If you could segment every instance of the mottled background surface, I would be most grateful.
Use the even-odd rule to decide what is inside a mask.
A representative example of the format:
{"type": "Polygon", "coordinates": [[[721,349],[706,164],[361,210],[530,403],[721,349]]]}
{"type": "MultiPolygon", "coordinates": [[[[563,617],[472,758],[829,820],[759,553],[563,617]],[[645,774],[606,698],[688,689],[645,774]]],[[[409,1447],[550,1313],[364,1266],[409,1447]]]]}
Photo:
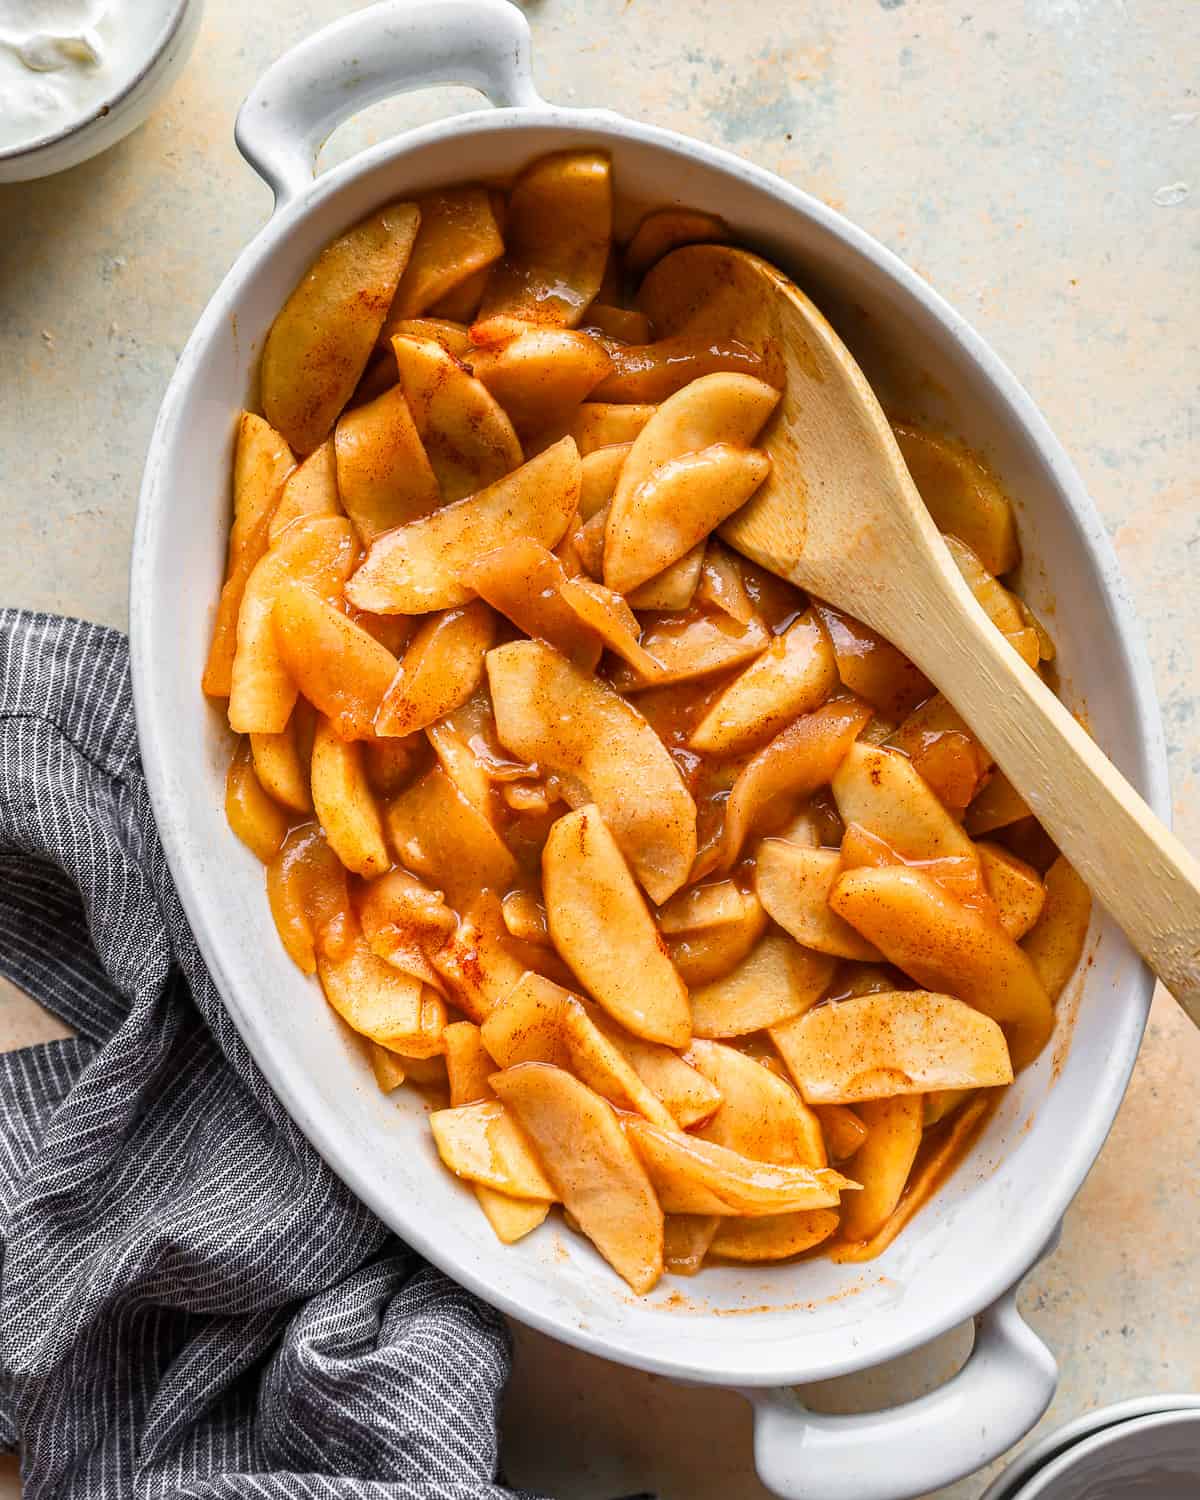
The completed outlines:
{"type": "MultiPolygon", "coordinates": [[[[1183,0],[796,0],[786,7],[733,0],[528,0],[539,86],[550,100],[613,108],[726,145],[825,198],[901,254],[974,322],[1033,393],[1078,463],[1114,539],[1147,635],[1166,720],[1178,829],[1200,848],[1199,605],[1193,587],[1200,562],[1197,275],[1200,234],[1200,5],[1183,0]]],[[[210,0],[199,44],[185,75],[147,127],[99,160],[44,183],[0,189],[0,600],[125,624],[127,556],[142,462],[160,396],[195,319],[236,253],[268,215],[268,195],[233,150],[235,107],[266,64],[294,40],[350,7],[344,0],[210,0]]],[[[1108,1146],[1069,1216],[1060,1251],[1027,1281],[1022,1304],[1061,1362],[1062,1384],[1047,1424],[1129,1395],[1200,1387],[1200,1147],[1200,1039],[1160,995],[1133,1086],[1108,1146]]],[[[580,1500],[654,1487],[668,1500],[750,1500],[765,1493],[752,1475],[748,1408],[732,1394],[682,1390],[522,1335],[507,1419],[507,1457],[513,1480],[580,1500]]],[[[940,1382],[962,1358],[970,1336],[963,1329],[897,1367],[836,1383],[818,1394],[827,1407],[880,1406],[940,1382]]],[[[441,90],[374,109],[332,138],[331,160],[405,125],[474,105],[467,91],[441,90]]],[[[0,1039],[17,1046],[47,1025],[10,992],[0,992],[0,1039]]],[[[984,1487],[980,1477],[942,1491],[943,1500],[969,1500],[984,1487]]]]}

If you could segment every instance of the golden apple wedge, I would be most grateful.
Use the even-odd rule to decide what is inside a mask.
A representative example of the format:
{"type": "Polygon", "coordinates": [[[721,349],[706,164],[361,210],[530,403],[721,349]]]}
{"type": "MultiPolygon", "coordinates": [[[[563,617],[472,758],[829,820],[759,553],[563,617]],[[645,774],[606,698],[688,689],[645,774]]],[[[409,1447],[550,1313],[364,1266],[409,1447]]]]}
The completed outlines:
{"type": "Polygon", "coordinates": [[[325,248],[290,295],[269,331],[260,365],[263,412],[297,452],[307,456],[327,438],[341,410],[352,395],[381,330],[416,238],[420,215],[414,203],[391,204],[358,224],[325,248]]]}
{"type": "Polygon", "coordinates": [[[531,1140],[557,1196],[601,1254],[638,1294],[648,1292],[658,1282],[663,1270],[663,1215],[646,1171],[626,1137],[610,1105],[567,1072],[543,1063],[528,1063],[492,1076],[494,1091],[512,1111],[531,1140]]]}
{"type": "Polygon", "coordinates": [[[694,989],[691,996],[693,1030],[696,1036],[711,1039],[741,1036],[775,1025],[800,1014],[815,1004],[833,979],[835,960],[800,946],[787,934],[776,929],[768,932],[728,974],[694,989]]]}
{"type": "Polygon", "coordinates": [[[450,503],[475,494],[522,464],[523,452],[510,420],[499,403],[467,367],[447,352],[437,340],[398,335],[391,342],[399,373],[399,382],[420,444],[437,479],[442,501],[450,503]]]}
{"type": "Polygon", "coordinates": [[[696,808],[665,745],[637,709],[604,683],[572,666],[561,654],[537,641],[516,641],[488,652],[487,667],[499,739],[514,755],[564,776],[569,800],[594,802],[653,902],[663,902],[686,883],[696,852],[696,808]]]}
{"type": "Polygon", "coordinates": [[[863,995],[821,1006],[792,1021],[771,1028],[771,1037],[803,1096],[811,1104],[856,1104],[860,1101],[947,1089],[1002,1086],[1012,1081],[1013,1071],[1001,1026],[970,1005],[949,995],[916,990],[863,995]]]}
{"type": "Polygon", "coordinates": [[[542,875],[550,933],[558,952],[587,990],[612,1017],[637,1037],[675,1047],[686,1046],[692,1034],[687,990],[667,956],[644,899],[616,840],[595,804],[587,805],[556,820],[542,854],[542,875]]]}
{"type": "Polygon", "coordinates": [[[285,728],[297,698],[297,686],[282,658],[273,623],[275,602],[285,587],[304,587],[316,595],[336,594],[353,566],[357,545],[350,522],[341,518],[319,518],[292,525],[260,559],[247,579],[237,618],[237,643],[230,674],[229,723],[236,732],[280,732],[285,728]]]}
{"type": "Polygon", "coordinates": [[[551,549],[562,538],[576,510],[580,483],[580,460],[574,442],[567,437],[486,488],[380,537],[346,587],[346,596],[356,607],[381,613],[418,614],[465,604],[473,595],[463,576],[479,556],[525,535],[551,549]]]}

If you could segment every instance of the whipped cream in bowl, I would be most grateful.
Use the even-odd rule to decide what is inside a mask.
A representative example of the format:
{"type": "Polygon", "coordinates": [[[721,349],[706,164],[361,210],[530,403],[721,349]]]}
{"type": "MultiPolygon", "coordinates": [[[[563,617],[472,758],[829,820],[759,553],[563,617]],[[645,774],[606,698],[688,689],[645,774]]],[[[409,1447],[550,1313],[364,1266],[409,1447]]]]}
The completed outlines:
{"type": "Polygon", "coordinates": [[[42,173],[4,169],[16,160],[46,152],[45,170],[57,170],[109,145],[145,117],[143,111],[120,131],[114,118],[139,90],[143,90],[184,28],[185,13],[200,6],[190,0],[0,0],[0,180],[42,173]],[[97,144],[86,151],[54,152],[50,148],[75,133],[92,130],[97,144]]]}

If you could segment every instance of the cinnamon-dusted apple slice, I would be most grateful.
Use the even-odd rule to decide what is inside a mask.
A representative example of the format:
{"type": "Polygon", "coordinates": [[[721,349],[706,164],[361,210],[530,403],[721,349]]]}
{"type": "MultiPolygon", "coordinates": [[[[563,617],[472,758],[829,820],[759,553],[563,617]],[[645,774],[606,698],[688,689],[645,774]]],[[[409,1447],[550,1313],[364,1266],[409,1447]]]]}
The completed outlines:
{"type": "Polygon", "coordinates": [[[971,547],[991,574],[1000,576],[1012,570],[1021,559],[1012,507],[988,471],[963,445],[904,424],[896,424],[893,429],[904,460],[924,502],[940,531],[954,535],[971,547]]]}
{"type": "Polygon", "coordinates": [[[331,846],[346,867],[368,879],[380,875],[389,868],[391,861],[384,837],[382,821],[365,772],[362,746],[356,742],[342,740],[326,718],[318,720],[312,753],[311,782],[314,807],[331,846]]]}
{"type": "Polygon", "coordinates": [[[528,970],[482,1023],[481,1041],[500,1067],[510,1067],[525,1062],[547,1062],[566,1068],[619,1109],[631,1110],[672,1129],[676,1122],[615,1045],[594,1022],[591,1009],[579,997],[541,975],[528,970]]]}
{"type": "Polygon", "coordinates": [[[446,1063],[451,1106],[455,1108],[495,1098],[490,1079],[497,1066],[482,1044],[480,1026],[470,1021],[460,1021],[449,1024],[444,1033],[446,1063]]]}
{"type": "Polygon", "coordinates": [[[203,691],[210,696],[228,696],[238,615],[248,576],[272,539],[273,518],[288,474],[294,471],[295,458],[283,437],[258,415],[244,410],[239,417],[233,472],[233,522],[230,530],[225,580],[220,595],[210,648],[202,680],[203,691]]]}
{"type": "Polygon", "coordinates": [[[959,819],[983,784],[992,766],[991,757],[943,695],[937,693],[913,710],[886,743],[904,752],[937,797],[959,819]]]}
{"type": "Polygon", "coordinates": [[[464,360],[472,347],[468,325],[448,318],[430,316],[403,320],[399,321],[387,334],[388,352],[385,358],[394,368],[395,360],[390,348],[390,337],[403,336],[418,339],[430,339],[439,344],[449,354],[458,360],[464,360]]]}
{"type": "Polygon", "coordinates": [[[865,1101],[856,1109],[867,1131],[866,1139],[856,1154],[852,1165],[856,1178],[863,1185],[860,1193],[847,1195],[842,1206],[840,1237],[849,1242],[868,1240],[882,1227],[896,1207],[904,1190],[921,1140],[923,1112],[921,1097],[908,1095],[894,1098],[865,1101]]]}
{"type": "Polygon", "coordinates": [[[871,716],[871,710],[859,700],[852,698],[836,698],[794,721],[752,757],[739,774],[728,799],[719,849],[718,867],[727,870],[733,867],[745,842],[767,808],[785,797],[798,801],[828,784],[871,716]]]}
{"type": "Polygon", "coordinates": [[[557,950],[588,991],[622,1025],[639,1037],[676,1047],[686,1046],[691,1036],[691,1019],[686,988],[665,952],[645,902],[622,853],[594,803],[566,815],[555,822],[542,854],[542,875],[550,932],[557,950]]]}
{"type": "Polygon", "coordinates": [[[977,866],[978,860],[974,845],[902,753],[882,747],[859,743],[851,747],[832,778],[832,788],[843,822],[858,824],[890,846],[902,859],[919,860],[958,858],[977,866]]]}
{"type": "MultiPolygon", "coordinates": [[[[640,345],[650,342],[652,331],[649,320],[643,313],[611,304],[602,300],[596,300],[586,311],[584,325],[588,330],[607,339],[609,344],[640,345]]],[[[600,299],[607,295],[606,288],[602,286],[600,299]]]]}
{"type": "Polygon", "coordinates": [[[1046,902],[1047,888],[1035,868],[1000,845],[989,842],[979,842],[976,846],[986,888],[995,903],[1000,922],[1009,936],[1019,942],[1037,923],[1046,902]]]}
{"type": "Polygon", "coordinates": [[[824,1005],[771,1030],[771,1038],[808,1103],[844,1104],[936,1090],[1000,1086],[1012,1081],[1013,1074],[1006,1041],[998,1024],[973,1007],[949,995],[916,990],[865,995],[824,1005]]]}
{"type": "Polygon", "coordinates": [[[431,725],[464,703],[478,686],[483,676],[485,655],[495,639],[495,616],[483,600],[474,600],[464,606],[437,614],[424,621],[406,650],[395,677],[384,696],[375,719],[376,733],[383,736],[404,736],[431,725]]]}
{"type": "Polygon", "coordinates": [[[286,952],[305,974],[315,974],[317,949],[337,955],[347,949],[358,927],[351,904],[346,870],[333,851],[319,825],[312,823],[292,829],[267,869],[267,892],[273,920],[286,952]]]}
{"type": "Polygon", "coordinates": [[[661,464],[721,443],[744,449],[750,446],[778,403],[780,392],[755,376],[723,372],[700,377],[664,401],[638,434],[621,473],[613,503],[617,527],[621,525],[636,492],[661,464]]]}
{"type": "Polygon", "coordinates": [[[632,443],[655,414],[657,407],[650,403],[630,404],[599,402],[583,402],[572,418],[568,431],[575,440],[583,457],[608,446],[632,443]]]}
{"type": "Polygon", "coordinates": [[[819,1167],[828,1165],[820,1121],[791,1085],[757,1060],[732,1047],[712,1041],[694,1040],[684,1058],[718,1088],[723,1100],[718,1110],[695,1133],[700,1137],[758,1161],[819,1167]]]}
{"type": "Polygon", "coordinates": [[[753,1219],[721,1219],[709,1248],[714,1256],[740,1262],[770,1262],[785,1259],[813,1248],[831,1237],[837,1229],[840,1221],[838,1212],[832,1209],[816,1209],[753,1219]]]}
{"type": "Polygon", "coordinates": [[[668,337],[634,346],[616,344],[611,347],[612,370],[594,390],[596,399],[617,402],[661,402],[695,380],[716,372],[735,372],[762,378],[768,368],[758,352],[734,338],[695,338],[685,334],[668,337]]]}
{"type": "Polygon", "coordinates": [[[624,462],[631,446],[631,442],[623,442],[596,449],[583,456],[579,508],[580,517],[586,521],[610,503],[624,462]]]}
{"type": "Polygon", "coordinates": [[[594,801],[652,901],[663,902],[686,882],[696,852],[695,805],[665,745],[640,713],[609,686],[573,667],[561,654],[536,641],[518,641],[490,650],[486,661],[499,737],[512,753],[566,778],[568,801],[594,801]]]}
{"type": "Polygon", "coordinates": [[[451,936],[433,958],[434,966],[448,983],[454,1003],[473,1021],[481,1025],[495,1006],[503,1001],[528,968],[525,956],[507,933],[500,914],[500,903],[492,892],[486,891],[472,898],[464,892],[461,899],[465,910],[451,936]]]}
{"type": "Polygon", "coordinates": [[[815,1105],[814,1111],[820,1123],[830,1161],[836,1164],[853,1157],[866,1138],[866,1128],[857,1114],[850,1108],[838,1105],[815,1105]]]}
{"type": "Polygon", "coordinates": [[[671,1274],[691,1276],[699,1273],[719,1225],[724,1221],[713,1215],[667,1215],[664,1224],[664,1267],[671,1274]]]}
{"type": "Polygon", "coordinates": [[[490,486],[522,463],[522,450],[509,418],[496,400],[468,368],[448,353],[436,340],[396,336],[392,342],[402,388],[416,431],[439,485],[442,499],[449,504],[490,486]]]}
{"type": "Polygon", "coordinates": [[[683,245],[701,243],[725,243],[731,238],[728,226],[718,217],[701,211],[675,207],[667,207],[647,213],[640,222],[624,254],[625,266],[630,276],[636,281],[669,252],[683,245]]]}
{"type": "Polygon", "coordinates": [[[1036,667],[1041,655],[1040,639],[1036,630],[1027,623],[1017,598],[986,569],[971,547],[954,535],[944,535],[943,539],[965,581],[991,620],[1030,667],[1036,667]]]}
{"type": "Polygon", "coordinates": [[[255,772],[264,789],[281,805],[297,813],[311,812],[310,766],[315,717],[308,702],[300,697],[284,730],[276,734],[253,734],[249,737],[255,772]]]}
{"type": "Polygon", "coordinates": [[[502,1193],[476,1182],[474,1189],[477,1200],[497,1237],[504,1244],[515,1243],[540,1226],[547,1216],[551,1205],[537,1200],[518,1198],[502,1193]]]}
{"type": "Polygon", "coordinates": [[[800,946],[787,934],[774,929],[762,938],[743,960],[727,974],[692,991],[693,1030],[697,1036],[710,1039],[741,1036],[769,1027],[802,1013],[816,1003],[833,978],[834,960],[800,946]]]}
{"type": "Polygon", "coordinates": [[[670,1047],[645,1041],[627,1032],[596,1006],[590,1013],[592,1020],[629,1062],[642,1080],[659,1099],[678,1126],[688,1128],[710,1117],[722,1100],[717,1088],[670,1047]]]}
{"type": "Polygon", "coordinates": [[[664,1212],[756,1217],[786,1212],[837,1206],[842,1189],[853,1188],[857,1185],[832,1169],[758,1162],[729,1149],[680,1131],[671,1132],[634,1117],[624,1118],[624,1129],[643,1162],[664,1212]]]}
{"type": "Polygon", "coordinates": [[[936,880],[922,870],[895,865],[878,868],[859,868],[845,872],[834,885],[829,904],[898,967],[927,989],[956,995],[995,1020],[1033,1027],[1048,1038],[1052,1023],[1050,999],[1029,956],[1008,936],[995,918],[952,898],[936,880]]]}
{"type": "Polygon", "coordinates": [[[695,886],[673,898],[658,913],[658,925],[667,942],[668,952],[688,987],[703,986],[728,974],[746,957],[765,930],[768,918],[754,891],[743,891],[730,880],[715,885],[695,886]]]}
{"type": "Polygon", "coordinates": [[[562,587],[562,597],[577,617],[596,633],[605,647],[621,659],[642,680],[653,679],[661,673],[660,663],[641,645],[642,628],[636,616],[621,596],[588,577],[566,578],[562,587]]]}
{"type": "Polygon", "coordinates": [[[843,868],[838,850],[806,847],[783,839],[767,838],[759,844],[755,862],[755,889],[767,913],[799,943],[822,954],[867,962],[878,962],[881,956],[878,950],[830,908],[829,895],[843,868]]]}
{"type": "Polygon", "coordinates": [[[558,558],[533,538],[524,535],[478,557],[463,572],[464,581],[526,634],[552,645],[586,673],[594,671],[603,649],[602,639],[565,597],[566,574],[558,558]]]}
{"type": "Polygon", "coordinates": [[[337,423],[334,440],[337,490],[341,501],[365,546],[392,528],[429,514],[442,503],[438,482],[416,428],[403,390],[397,385],[373,399],[344,413],[337,423]]]}
{"type": "Polygon", "coordinates": [[[352,1029],[393,1050],[420,1059],[439,1055],[443,1050],[442,1034],[446,1023],[446,1008],[437,993],[410,975],[397,970],[374,954],[360,930],[353,935],[344,949],[335,955],[317,950],[317,970],[326,998],[332,1007],[352,1029]]]}
{"type": "Polygon", "coordinates": [[[249,742],[243,738],[239,743],[231,760],[226,777],[225,810],[231,829],[265,865],[277,854],[288,832],[288,819],[283,807],[269,795],[263,787],[256,772],[249,742]]]}
{"type": "Polygon", "coordinates": [[[296,520],[314,516],[337,516],[344,513],[338,490],[334,442],[331,438],[321,445],[288,475],[281,488],[278,501],[271,516],[269,534],[272,545],[283,531],[296,520]]]}
{"type": "Polygon", "coordinates": [[[895,722],[903,718],[934,692],[932,685],[896,647],[858,620],[822,602],[813,605],[830,638],[842,682],[847,689],[870,704],[880,715],[895,722]]]}
{"type": "Polygon", "coordinates": [[[487,187],[468,185],[438,189],[418,196],[415,201],[420,213],[420,226],[381,335],[381,341],[403,331],[402,320],[421,318],[434,304],[499,259],[504,249],[501,232],[487,187]]]}
{"type": "Polygon", "coordinates": [[[376,1082],[382,1093],[389,1094],[404,1084],[406,1080],[404,1061],[400,1056],[368,1038],[360,1037],[361,1045],[376,1082]]]}
{"type": "Polygon", "coordinates": [[[612,221],[611,167],[607,156],[599,152],[565,151],[538,158],[518,176],[509,196],[504,258],[491,270],[479,315],[482,324],[497,316],[517,318],[529,323],[571,328],[578,326],[587,307],[599,292],[611,243],[612,221]]]}
{"type": "Polygon", "coordinates": [[[454,1175],[514,1197],[554,1202],[558,1195],[548,1179],[524,1134],[502,1102],[493,1099],[433,1112],[430,1116],[430,1125],[441,1161],[454,1175]]]}
{"type": "Polygon", "coordinates": [[[968,806],[963,822],[966,832],[973,838],[979,838],[1031,817],[1030,809],[1001,771],[995,769],[968,806]]]}
{"type": "Polygon", "coordinates": [[[612,369],[612,360],[601,344],[582,331],[558,328],[527,328],[498,346],[474,350],[468,358],[473,372],[504,409],[519,437],[527,437],[567,423],[575,409],[612,369]]]}
{"type": "Polygon", "coordinates": [[[388,312],[417,234],[420,213],[412,202],[389,205],[358,224],[325,248],[293,291],[271,327],[261,358],[261,383],[264,414],[298,452],[306,455],[322,444],[357,385],[388,312]]]}
{"type": "Polygon", "coordinates": [[[387,811],[387,825],[399,861],[412,872],[445,889],[451,904],[459,910],[483,888],[501,893],[516,882],[518,872],[515,859],[489,820],[467,800],[439,765],[394,798],[387,811]]]}
{"type": "Polygon", "coordinates": [[[528,1063],[492,1076],[493,1087],[533,1142],[546,1175],[565,1208],[608,1262],[638,1294],[650,1291],[661,1276],[663,1265],[663,1215],[644,1167],[627,1140],[610,1105],[567,1072],[543,1063],[528,1063]]]}
{"type": "Polygon", "coordinates": [[[749,497],[769,472],[770,460],[763,452],[719,441],[703,449],[669,458],[653,469],[623,504],[611,506],[607,524],[604,559],[605,584],[625,594],[665,569],[701,541],[749,497]]]}
{"type": "Polygon", "coordinates": [[[722,611],[741,624],[747,623],[755,614],[754,605],[749,595],[737,556],[717,538],[711,536],[705,546],[700,580],[697,591],[697,602],[722,611]]]}
{"type": "Polygon", "coordinates": [[[359,905],[359,915],[364,934],[372,951],[387,962],[440,991],[445,989],[444,981],[430,962],[457,926],[457,917],[446,905],[440,892],[431,889],[407,871],[397,868],[371,881],[363,888],[359,905]]]}
{"type": "Polygon", "coordinates": [[[279,732],[284,729],[296,701],[297,687],[282,658],[272,622],[276,599],[288,585],[302,586],[317,596],[337,593],[353,564],[357,545],[350,522],[342,518],[320,518],[293,525],[259,560],[247,580],[237,619],[237,644],[230,675],[229,723],[238,732],[279,732]]]}
{"type": "Polygon", "coordinates": [[[473,592],[462,580],[470,566],[479,556],[524,535],[551,549],[562,538],[576,510],[580,483],[580,460],[574,442],[567,437],[488,487],[381,537],[372,546],[364,563],[346,584],[346,596],[356,607],[381,613],[415,614],[465,604],[473,592]]]}
{"type": "Polygon", "coordinates": [[[342,611],[301,584],[290,584],[281,589],[274,605],[273,624],[279,656],[292,681],[298,685],[306,700],[327,717],[344,739],[368,739],[374,734],[373,722],[380,704],[399,667],[396,657],[361,625],[349,619],[342,611]]]}
{"type": "Polygon", "coordinates": [[[710,708],[688,741],[692,748],[709,754],[733,754],[752,749],[770,739],[797,715],[812,712],[828,699],[838,683],[835,659],[829,641],[812,611],[808,609],[780,635],[773,638],[765,652],[740,673],[710,708]]]}
{"type": "Polygon", "coordinates": [[[613,682],[620,690],[628,692],[679,682],[695,681],[752,661],[767,649],[771,637],[756,618],[744,626],[721,613],[689,611],[684,615],[668,617],[656,622],[643,632],[641,644],[654,663],[653,675],[642,676],[626,663],[613,672],[613,682]]]}
{"type": "Polygon", "coordinates": [[[1089,926],[1092,900],[1090,892],[1073,868],[1060,855],[1046,872],[1044,906],[1035,924],[1025,937],[1022,946],[1051,1000],[1056,1001],[1077,967],[1082,954],[1089,926]]]}
{"type": "MultiPolygon", "coordinates": [[[[680,611],[689,607],[694,600],[701,576],[705,549],[701,543],[696,546],[661,572],[630,592],[626,600],[635,610],[680,611]]],[[[598,516],[593,518],[593,523],[598,520],[598,516]]]]}

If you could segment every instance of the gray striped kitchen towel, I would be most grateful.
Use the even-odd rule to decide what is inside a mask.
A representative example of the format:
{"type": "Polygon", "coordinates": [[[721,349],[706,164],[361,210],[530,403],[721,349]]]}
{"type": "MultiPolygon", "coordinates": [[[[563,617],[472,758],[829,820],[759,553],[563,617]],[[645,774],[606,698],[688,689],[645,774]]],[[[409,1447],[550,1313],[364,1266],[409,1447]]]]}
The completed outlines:
{"type": "Polygon", "coordinates": [[[497,1483],[497,1404],[510,1365],[506,1333],[497,1315],[399,1244],[324,1164],[269,1090],[224,1011],[189,930],[160,847],[137,753],[124,637],[110,630],[44,615],[0,610],[0,972],[71,1025],[77,1038],[0,1055],[0,1448],[19,1446],[27,1497],[263,1497],[352,1497],[361,1500],[498,1500],[512,1494],[497,1483]]]}

